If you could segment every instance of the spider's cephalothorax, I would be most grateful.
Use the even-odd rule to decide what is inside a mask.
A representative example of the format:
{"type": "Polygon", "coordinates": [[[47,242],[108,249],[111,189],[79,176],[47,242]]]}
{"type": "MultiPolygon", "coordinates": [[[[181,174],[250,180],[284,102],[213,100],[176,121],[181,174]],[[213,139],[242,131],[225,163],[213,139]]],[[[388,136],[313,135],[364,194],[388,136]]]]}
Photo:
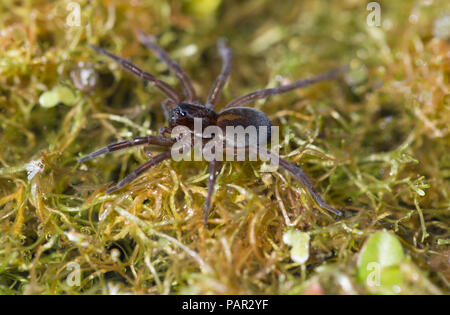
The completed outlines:
{"type": "Polygon", "coordinates": [[[195,104],[181,103],[168,111],[168,117],[169,127],[171,128],[175,127],[179,125],[185,126],[191,129],[195,128],[194,127],[194,119],[196,118],[201,119],[202,124],[203,128],[212,125],[216,125],[217,121],[217,115],[214,110],[199,104],[195,104]]]}
{"type": "MultiPolygon", "coordinates": [[[[219,99],[222,90],[230,74],[231,69],[232,53],[223,39],[218,41],[218,51],[222,58],[223,64],[221,72],[214,83],[204,106],[199,103],[191,81],[187,75],[176,62],[172,60],[164,50],[156,44],[155,38],[139,32],[138,37],[141,43],[154,52],[175,74],[181,83],[183,95],[166,83],[158,79],[151,74],[142,70],[128,61],[111,53],[100,47],[91,45],[96,51],[116,61],[126,70],[148,82],[151,82],[168,97],[162,104],[163,110],[169,126],[161,128],[159,136],[150,136],[140,137],[111,144],[79,159],[82,162],[107,153],[138,145],[158,145],[167,149],[137,168],[116,185],[108,189],[107,193],[113,192],[123,187],[135,179],[140,175],[155,165],[171,157],[171,147],[177,140],[165,136],[166,132],[177,126],[185,126],[191,129],[194,128],[194,118],[201,119],[202,127],[217,126],[223,130],[230,126],[241,126],[245,128],[249,126],[259,127],[264,126],[268,128],[267,140],[270,139],[270,133],[271,121],[264,112],[245,106],[254,101],[300,88],[322,81],[334,79],[348,67],[342,67],[333,71],[309,78],[297,80],[289,84],[267,89],[259,90],[240,97],[230,102],[217,114],[214,109],[219,99]]],[[[313,184],[301,168],[278,156],[280,166],[303,184],[317,204],[321,207],[339,216],[343,215],[340,211],[335,209],[326,203],[315,189],[313,184]]],[[[209,162],[209,172],[208,191],[204,206],[204,225],[207,222],[218,171],[221,163],[214,159],[209,162]]]]}

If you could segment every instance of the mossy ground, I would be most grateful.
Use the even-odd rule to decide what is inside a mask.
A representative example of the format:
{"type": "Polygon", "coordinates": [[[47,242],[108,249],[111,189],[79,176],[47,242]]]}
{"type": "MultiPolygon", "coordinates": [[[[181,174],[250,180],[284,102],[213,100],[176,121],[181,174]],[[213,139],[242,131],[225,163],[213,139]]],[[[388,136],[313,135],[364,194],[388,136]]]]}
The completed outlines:
{"type": "Polygon", "coordinates": [[[81,4],[81,26],[73,26],[69,1],[22,1],[2,0],[0,4],[0,292],[4,294],[40,293],[49,294],[165,293],[222,294],[373,293],[356,279],[358,253],[369,235],[383,229],[394,232],[400,240],[413,269],[405,269],[401,293],[444,293],[449,291],[450,190],[449,1],[381,1],[381,26],[368,27],[366,1],[257,1],[150,1],[72,1],[81,4]],[[80,165],[77,158],[111,142],[135,136],[153,134],[165,123],[159,104],[164,97],[87,47],[87,43],[97,44],[131,60],[176,87],[178,83],[165,66],[136,41],[136,29],[157,35],[159,41],[193,78],[197,91],[204,99],[221,66],[215,46],[218,37],[226,37],[235,54],[233,72],[222,98],[222,103],[258,88],[276,86],[281,81],[314,75],[347,63],[352,67],[345,79],[321,84],[254,104],[280,125],[283,139],[280,153],[303,167],[329,203],[346,211],[346,218],[336,221],[316,207],[300,185],[283,172],[259,173],[259,163],[226,163],[221,170],[209,227],[202,226],[202,207],[206,192],[207,164],[202,162],[164,162],[115,194],[106,195],[104,190],[147,159],[147,150],[138,148],[102,157],[80,165]],[[310,234],[309,259],[302,266],[291,260],[290,247],[283,243],[283,232],[295,228],[310,234]],[[77,71],[80,62],[95,75],[91,87],[76,85],[77,71]],[[64,104],[51,104],[40,98],[44,93],[67,86],[74,95],[56,94],[64,104]],[[82,268],[79,286],[67,282],[75,263],[82,268]]]}

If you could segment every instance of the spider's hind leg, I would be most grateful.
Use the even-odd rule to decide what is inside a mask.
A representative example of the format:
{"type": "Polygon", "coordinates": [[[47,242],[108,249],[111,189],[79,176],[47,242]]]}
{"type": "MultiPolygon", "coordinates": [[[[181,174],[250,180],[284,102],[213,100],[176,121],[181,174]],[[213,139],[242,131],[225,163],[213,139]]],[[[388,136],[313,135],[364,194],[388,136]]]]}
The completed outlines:
{"type": "Polygon", "coordinates": [[[204,207],[204,225],[207,225],[212,199],[214,192],[215,185],[217,178],[217,174],[220,164],[217,160],[213,160],[209,162],[209,176],[208,187],[207,196],[205,200],[204,207]]]}
{"type": "Polygon", "coordinates": [[[288,172],[305,186],[313,199],[320,207],[329,211],[333,213],[338,216],[343,216],[342,212],[332,207],[326,203],[317,191],[316,191],[312,182],[307,175],[303,172],[301,168],[296,165],[289,162],[283,158],[279,157],[279,165],[288,172]]]}

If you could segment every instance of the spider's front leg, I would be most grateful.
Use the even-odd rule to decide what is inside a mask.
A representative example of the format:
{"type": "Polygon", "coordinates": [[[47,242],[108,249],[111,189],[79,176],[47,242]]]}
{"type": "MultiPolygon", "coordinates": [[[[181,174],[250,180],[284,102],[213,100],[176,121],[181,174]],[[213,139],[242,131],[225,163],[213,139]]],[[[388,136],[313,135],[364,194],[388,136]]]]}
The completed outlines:
{"type": "Polygon", "coordinates": [[[341,67],[330,72],[324,73],[313,77],[302,79],[297,80],[289,84],[280,86],[275,88],[264,89],[255,91],[237,98],[226,105],[225,108],[234,107],[242,107],[247,105],[257,100],[284,93],[297,89],[302,88],[320,82],[334,79],[349,69],[349,65],[346,65],[341,67]]]}
{"type": "Polygon", "coordinates": [[[171,99],[177,102],[181,101],[182,97],[177,91],[165,82],[158,79],[150,73],[144,71],[132,63],[116,55],[111,53],[103,48],[95,45],[89,44],[89,46],[99,53],[104,55],[112,59],[121,65],[124,69],[133,74],[139,77],[147,82],[151,82],[171,99]]]}
{"type": "Polygon", "coordinates": [[[144,136],[142,137],[138,137],[128,140],[126,140],[110,144],[79,159],[78,160],[79,164],[80,163],[108,153],[139,145],[156,145],[161,146],[168,147],[174,144],[175,141],[176,140],[160,136],[144,136]]]}
{"type": "Polygon", "coordinates": [[[220,39],[217,44],[218,51],[222,59],[223,64],[221,72],[215,81],[213,86],[210,91],[209,95],[206,102],[206,107],[214,109],[215,105],[216,106],[221,93],[230,75],[231,71],[233,54],[230,48],[226,44],[225,39],[220,39]]]}
{"type": "Polygon", "coordinates": [[[182,86],[183,92],[186,97],[186,101],[192,102],[197,99],[196,93],[191,80],[185,72],[178,63],[171,59],[166,51],[156,43],[156,40],[154,36],[144,34],[142,31],[138,30],[138,38],[141,43],[146,47],[155,53],[159,59],[165,63],[171,71],[173,71],[179,80],[182,86]]]}
{"type": "Polygon", "coordinates": [[[171,151],[167,150],[158,155],[151,159],[134,170],[115,186],[111,187],[105,192],[109,194],[123,187],[134,180],[139,176],[154,166],[171,157],[171,151]]]}

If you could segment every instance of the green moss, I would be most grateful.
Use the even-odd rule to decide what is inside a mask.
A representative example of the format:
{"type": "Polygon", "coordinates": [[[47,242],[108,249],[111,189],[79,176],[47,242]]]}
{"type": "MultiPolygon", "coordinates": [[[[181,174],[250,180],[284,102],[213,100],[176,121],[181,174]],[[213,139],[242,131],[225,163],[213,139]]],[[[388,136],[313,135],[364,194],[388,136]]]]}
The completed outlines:
{"type": "Polygon", "coordinates": [[[449,293],[449,251],[450,171],[449,42],[443,29],[450,9],[444,0],[427,5],[414,1],[381,2],[381,27],[368,27],[366,1],[281,1],[217,1],[205,7],[204,1],[137,1],[132,5],[122,1],[80,1],[80,26],[66,2],[39,1],[2,1],[0,5],[0,200],[0,294],[112,293],[229,293],[293,294],[304,293],[396,293],[391,291],[375,292],[358,281],[358,258],[368,237],[385,229],[401,243],[406,258],[386,272],[387,280],[403,284],[401,293],[449,293]],[[139,148],[78,164],[76,159],[113,141],[155,133],[165,122],[159,105],[163,99],[154,86],[147,86],[86,46],[93,42],[131,60],[179,89],[176,78],[168,73],[166,66],[136,41],[137,28],[154,35],[192,78],[199,95],[204,99],[221,67],[215,45],[218,38],[226,37],[235,54],[232,78],[225,88],[221,104],[259,88],[276,86],[287,80],[314,75],[347,63],[352,68],[343,80],[324,83],[256,103],[281,129],[281,154],[304,169],[329,204],[346,210],[346,218],[336,221],[317,208],[301,185],[282,172],[262,173],[260,163],[224,163],[221,170],[208,230],[202,225],[202,208],[206,193],[207,167],[206,162],[164,162],[115,194],[105,195],[106,188],[148,159],[149,149],[139,148]],[[290,246],[283,242],[283,234],[296,229],[309,235],[308,260],[301,266],[292,259],[290,246]]]}

